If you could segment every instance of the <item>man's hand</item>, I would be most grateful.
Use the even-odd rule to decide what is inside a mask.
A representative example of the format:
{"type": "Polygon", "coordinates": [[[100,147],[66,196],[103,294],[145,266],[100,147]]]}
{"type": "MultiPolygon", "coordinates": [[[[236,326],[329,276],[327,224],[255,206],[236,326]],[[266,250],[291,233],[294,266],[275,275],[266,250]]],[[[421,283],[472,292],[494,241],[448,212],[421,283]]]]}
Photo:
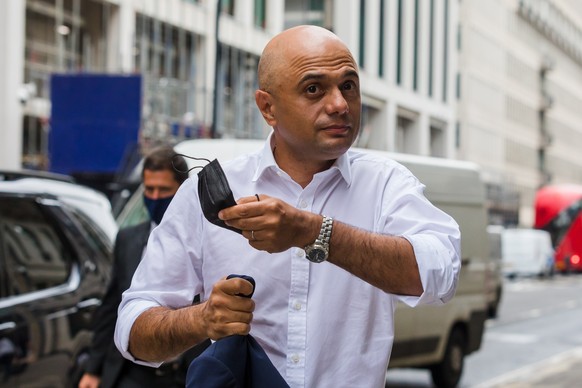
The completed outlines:
{"type": "Polygon", "coordinates": [[[243,231],[243,236],[249,240],[249,244],[256,249],[266,251],[270,253],[282,252],[292,247],[303,247],[313,242],[318,236],[322,221],[322,216],[320,215],[300,210],[279,199],[262,194],[258,196],[244,197],[237,200],[237,205],[222,210],[219,214],[219,218],[225,221],[227,225],[238,228],[243,231]]]}
{"type": "Polygon", "coordinates": [[[100,384],[101,379],[99,376],[88,373],[84,373],[79,383],[78,388],[98,388],[100,384]]]}
{"type": "Polygon", "coordinates": [[[243,295],[250,295],[253,291],[253,285],[248,281],[241,278],[236,278],[228,279],[224,278],[214,284],[209,299],[205,302],[202,310],[203,320],[208,338],[215,340],[231,335],[245,335],[250,332],[255,304],[253,300],[243,295]]]}

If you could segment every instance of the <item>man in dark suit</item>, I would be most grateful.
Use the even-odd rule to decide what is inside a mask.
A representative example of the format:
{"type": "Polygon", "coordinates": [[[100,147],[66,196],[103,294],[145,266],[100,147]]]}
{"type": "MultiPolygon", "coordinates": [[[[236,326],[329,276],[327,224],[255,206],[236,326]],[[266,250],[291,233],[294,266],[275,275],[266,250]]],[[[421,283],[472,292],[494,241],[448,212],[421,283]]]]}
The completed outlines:
{"type": "Polygon", "coordinates": [[[110,283],[102,303],[95,316],[94,336],[89,360],[78,387],[85,388],[180,387],[184,387],[185,375],[192,355],[185,355],[156,369],[136,364],[123,358],[114,344],[113,337],[118,308],[122,294],[130,285],[134,273],[143,255],[150,232],[160,222],[165,211],[175,193],[188,176],[186,161],[168,146],[162,146],[151,151],[144,160],[142,175],[144,191],[144,203],[152,220],[119,231],[115,243],[113,264],[110,283]]]}

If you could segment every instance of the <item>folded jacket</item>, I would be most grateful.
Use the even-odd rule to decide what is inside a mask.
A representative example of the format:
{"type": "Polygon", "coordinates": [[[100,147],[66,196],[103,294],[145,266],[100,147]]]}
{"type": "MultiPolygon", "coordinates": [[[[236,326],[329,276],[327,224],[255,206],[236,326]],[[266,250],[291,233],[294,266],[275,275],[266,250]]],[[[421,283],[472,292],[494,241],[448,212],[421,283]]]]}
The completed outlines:
{"type": "Polygon", "coordinates": [[[281,388],[289,386],[274,366],[263,349],[251,335],[242,336],[234,335],[217,340],[199,356],[192,361],[188,369],[186,381],[186,388],[281,388]]]}

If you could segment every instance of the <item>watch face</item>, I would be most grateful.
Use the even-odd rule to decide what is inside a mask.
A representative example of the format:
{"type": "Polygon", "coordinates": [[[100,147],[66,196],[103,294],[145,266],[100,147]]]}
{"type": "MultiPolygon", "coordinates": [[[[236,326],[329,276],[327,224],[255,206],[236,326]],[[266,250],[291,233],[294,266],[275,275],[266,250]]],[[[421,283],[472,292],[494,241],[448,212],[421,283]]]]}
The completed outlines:
{"type": "Polygon", "coordinates": [[[320,263],[326,260],[328,255],[327,251],[326,250],[316,246],[311,249],[307,252],[307,259],[311,261],[316,263],[320,263]]]}

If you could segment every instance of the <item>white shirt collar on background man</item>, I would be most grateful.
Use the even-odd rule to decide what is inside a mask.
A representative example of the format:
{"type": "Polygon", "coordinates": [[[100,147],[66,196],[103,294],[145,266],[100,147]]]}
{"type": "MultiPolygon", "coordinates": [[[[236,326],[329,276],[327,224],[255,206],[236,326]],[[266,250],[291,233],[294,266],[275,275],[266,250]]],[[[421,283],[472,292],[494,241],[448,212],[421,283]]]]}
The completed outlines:
{"type": "Polygon", "coordinates": [[[135,274],[131,288],[125,292],[120,308],[115,340],[125,357],[133,359],[127,349],[131,324],[143,310],[162,304],[177,308],[188,305],[198,292],[205,301],[217,280],[231,273],[251,275],[257,280],[254,298],[256,303],[251,333],[257,339],[281,374],[292,387],[384,386],[386,369],[393,340],[393,316],[397,301],[402,300],[411,305],[422,303],[440,304],[452,299],[460,267],[460,238],[455,220],[430,204],[423,196],[424,187],[407,169],[393,161],[351,151],[339,158],[331,169],[315,175],[311,183],[303,189],[276,165],[268,140],[264,149],[222,164],[236,198],[260,193],[279,198],[299,208],[329,216],[339,221],[373,232],[405,236],[413,245],[425,293],[420,297],[399,297],[385,293],[331,263],[314,264],[306,260],[303,249],[295,247],[275,255],[255,250],[238,234],[211,224],[203,218],[199,203],[196,177],[187,180],[180,188],[169,207],[161,224],[151,235],[146,255],[135,274]],[[417,219],[430,218],[430,225],[418,224],[417,219]]]}

